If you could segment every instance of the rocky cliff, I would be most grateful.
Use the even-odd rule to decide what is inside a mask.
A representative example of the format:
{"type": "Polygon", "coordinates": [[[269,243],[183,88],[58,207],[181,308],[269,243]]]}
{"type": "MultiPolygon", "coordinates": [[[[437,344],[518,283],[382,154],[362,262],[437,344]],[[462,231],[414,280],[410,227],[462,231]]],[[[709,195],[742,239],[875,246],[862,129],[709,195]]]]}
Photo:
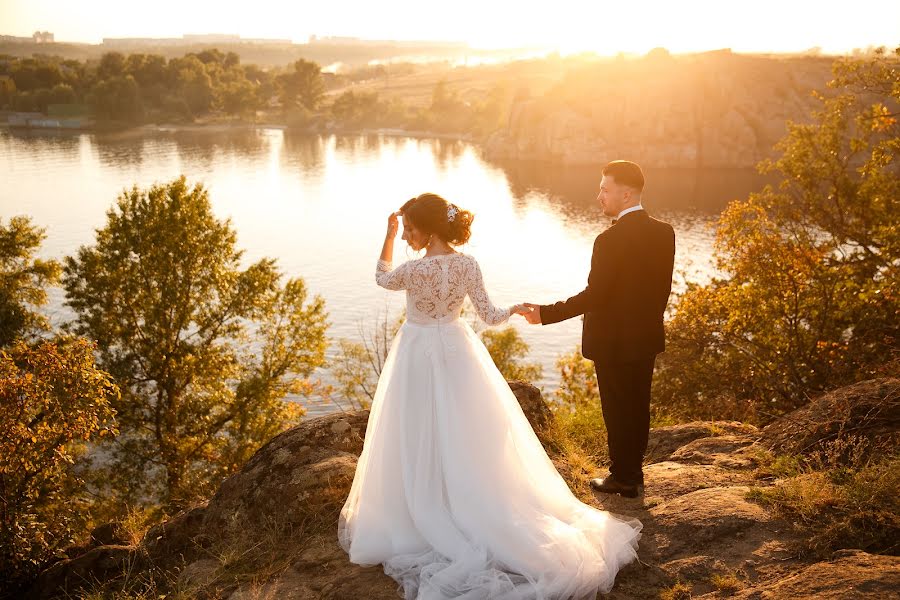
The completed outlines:
{"type": "MultiPolygon", "coordinates": [[[[638,518],[645,524],[637,561],[622,570],[609,599],[683,598],[882,598],[895,597],[900,585],[900,558],[845,549],[822,561],[796,552],[797,533],[793,525],[750,499],[749,489],[773,485],[773,478],[758,466],[762,453],[802,443],[805,449],[830,436],[833,420],[821,416],[844,410],[863,414],[855,423],[870,435],[892,444],[897,441],[899,379],[864,382],[828,395],[813,404],[762,429],[735,422],[696,422],[652,430],[646,469],[646,496],[635,500],[602,495],[591,500],[598,507],[638,518]]],[[[337,514],[347,494],[364,438],[367,411],[334,414],[312,420],[279,435],[258,451],[239,473],[226,480],[211,500],[150,529],[137,545],[124,545],[106,530],[96,532],[94,546],[46,570],[29,594],[32,599],[79,596],[92,589],[93,597],[117,597],[126,590],[135,597],[149,589],[166,598],[392,599],[397,598],[397,586],[377,566],[365,568],[349,563],[336,538],[337,514]]],[[[514,381],[511,385],[538,433],[551,417],[537,389],[514,381]]]]}
{"type": "Polygon", "coordinates": [[[549,161],[568,164],[603,164],[612,159],[626,158],[651,168],[751,168],[772,152],[772,146],[786,133],[786,121],[806,122],[816,103],[811,91],[824,88],[830,77],[831,59],[811,57],[786,58],[739,55],[726,51],[674,57],[660,51],[640,59],[598,62],[570,71],[544,97],[519,100],[513,105],[507,126],[486,140],[485,151],[487,158],[549,161]]]}

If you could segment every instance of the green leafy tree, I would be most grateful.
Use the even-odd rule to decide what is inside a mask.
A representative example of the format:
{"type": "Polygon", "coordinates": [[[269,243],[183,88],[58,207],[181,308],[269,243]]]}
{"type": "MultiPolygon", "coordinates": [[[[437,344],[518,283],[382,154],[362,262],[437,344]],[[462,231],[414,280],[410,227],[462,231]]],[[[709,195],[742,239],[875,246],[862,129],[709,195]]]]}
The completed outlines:
{"type": "Polygon", "coordinates": [[[107,52],[102,55],[97,68],[97,77],[101,80],[125,76],[126,66],[126,57],[122,54],[118,52],[107,52]]]}
{"type": "Polygon", "coordinates": [[[331,110],[335,118],[344,125],[350,127],[376,124],[379,111],[378,93],[356,93],[350,90],[337,97],[332,105],[331,110]]]}
{"type": "Polygon", "coordinates": [[[313,62],[300,59],[294,62],[290,70],[277,78],[281,91],[281,100],[283,108],[292,108],[301,106],[309,110],[315,110],[324,94],[324,85],[320,66],[313,62]]]}
{"type": "Polygon", "coordinates": [[[101,118],[113,120],[129,121],[139,118],[143,113],[143,105],[139,88],[133,76],[129,75],[123,77],[115,77],[100,81],[92,90],[90,94],[90,102],[93,106],[96,114],[101,118]]]}
{"type": "Polygon", "coordinates": [[[830,95],[818,94],[820,105],[811,124],[789,123],[788,134],[777,146],[781,158],[761,164],[762,170],[781,174],[782,183],[730,205],[720,218],[716,246],[717,263],[726,276],[705,286],[693,286],[680,298],[669,326],[667,352],[663,355],[656,389],[658,403],[691,416],[729,416],[762,420],[805,403],[811,395],[878,374],[897,373],[897,350],[900,346],[900,167],[896,158],[900,143],[900,47],[891,56],[881,51],[870,58],[836,61],[830,95]]]}
{"type": "Polygon", "coordinates": [[[309,299],[302,279],[291,279],[282,285],[274,260],[264,258],[240,270],[241,251],[235,248],[236,236],[229,222],[215,219],[207,191],[199,184],[189,189],[184,177],[143,191],[136,187],[121,194],[92,246],[82,246],[74,257],[66,257],[63,280],[69,304],[78,314],[70,329],[98,341],[100,364],[114,376],[123,393],[117,404],[121,433],[110,450],[111,459],[106,480],[127,500],[153,499],[173,510],[208,492],[225,476],[237,470],[260,445],[298,420],[303,409],[283,398],[289,392],[303,392],[313,371],[325,362],[327,322],[322,298],[309,299]]]}
{"type": "Polygon", "coordinates": [[[243,78],[232,80],[222,87],[220,92],[222,104],[222,108],[229,114],[237,115],[255,110],[257,102],[256,90],[253,84],[243,78]]]}
{"type": "Polygon", "coordinates": [[[182,58],[172,59],[169,63],[169,68],[171,72],[175,87],[194,115],[202,114],[208,111],[213,105],[214,97],[213,81],[207,71],[206,65],[194,55],[188,55],[182,58]]]}
{"type": "Polygon", "coordinates": [[[47,319],[35,310],[47,302],[46,286],[56,283],[61,272],[61,265],[55,261],[36,258],[35,254],[45,238],[44,229],[35,227],[27,216],[15,216],[5,226],[0,220],[0,348],[8,346],[17,338],[33,336],[50,328],[47,319]]]}
{"type": "Polygon", "coordinates": [[[60,339],[31,345],[20,340],[0,353],[0,596],[18,597],[16,592],[66,546],[74,542],[86,522],[91,499],[74,466],[85,453],[87,443],[116,434],[113,406],[119,392],[108,374],[95,367],[92,345],[85,340],[60,339]]]}
{"type": "Polygon", "coordinates": [[[529,346],[521,337],[518,331],[512,326],[508,326],[502,329],[487,329],[481,332],[480,336],[498,369],[507,380],[519,380],[529,382],[533,382],[541,378],[542,370],[539,363],[526,363],[522,362],[529,352],[529,346]]]}

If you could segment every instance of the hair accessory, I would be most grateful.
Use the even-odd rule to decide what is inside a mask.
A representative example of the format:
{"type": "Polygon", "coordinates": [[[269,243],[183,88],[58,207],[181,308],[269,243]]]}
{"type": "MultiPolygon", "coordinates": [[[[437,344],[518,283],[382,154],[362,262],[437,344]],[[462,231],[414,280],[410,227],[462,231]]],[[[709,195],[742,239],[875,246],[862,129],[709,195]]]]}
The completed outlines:
{"type": "Polygon", "coordinates": [[[447,218],[448,222],[453,222],[455,218],[459,211],[459,209],[453,204],[449,204],[447,211],[447,218]]]}

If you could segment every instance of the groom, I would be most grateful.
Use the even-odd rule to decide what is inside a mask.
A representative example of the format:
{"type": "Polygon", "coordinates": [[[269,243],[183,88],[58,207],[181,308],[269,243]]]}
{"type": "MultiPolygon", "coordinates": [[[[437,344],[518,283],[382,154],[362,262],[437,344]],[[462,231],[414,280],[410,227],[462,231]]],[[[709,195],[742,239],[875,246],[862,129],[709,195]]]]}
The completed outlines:
{"type": "Polygon", "coordinates": [[[595,238],[587,287],[571,298],[548,305],[525,304],[533,311],[525,316],[530,324],[552,324],[583,314],[582,355],[594,362],[603,416],[607,428],[610,463],[609,476],[591,480],[590,485],[596,491],[635,497],[643,493],[642,463],[648,440],[651,379],[656,355],[664,350],[663,316],[671,290],[675,245],[674,230],[669,224],[650,217],[640,204],[644,177],[639,165],[619,159],[603,167],[598,200],[605,215],[613,217],[612,225],[595,238]]]}

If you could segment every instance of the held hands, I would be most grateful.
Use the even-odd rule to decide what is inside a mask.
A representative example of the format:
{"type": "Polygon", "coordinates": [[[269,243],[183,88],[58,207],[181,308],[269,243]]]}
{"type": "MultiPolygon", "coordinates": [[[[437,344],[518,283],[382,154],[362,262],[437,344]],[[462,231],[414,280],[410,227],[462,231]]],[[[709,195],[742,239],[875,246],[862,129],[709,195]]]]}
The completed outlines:
{"type": "Polygon", "coordinates": [[[531,324],[541,324],[540,309],[540,305],[529,303],[524,303],[522,304],[517,304],[511,307],[511,313],[524,316],[527,322],[531,324]]]}

